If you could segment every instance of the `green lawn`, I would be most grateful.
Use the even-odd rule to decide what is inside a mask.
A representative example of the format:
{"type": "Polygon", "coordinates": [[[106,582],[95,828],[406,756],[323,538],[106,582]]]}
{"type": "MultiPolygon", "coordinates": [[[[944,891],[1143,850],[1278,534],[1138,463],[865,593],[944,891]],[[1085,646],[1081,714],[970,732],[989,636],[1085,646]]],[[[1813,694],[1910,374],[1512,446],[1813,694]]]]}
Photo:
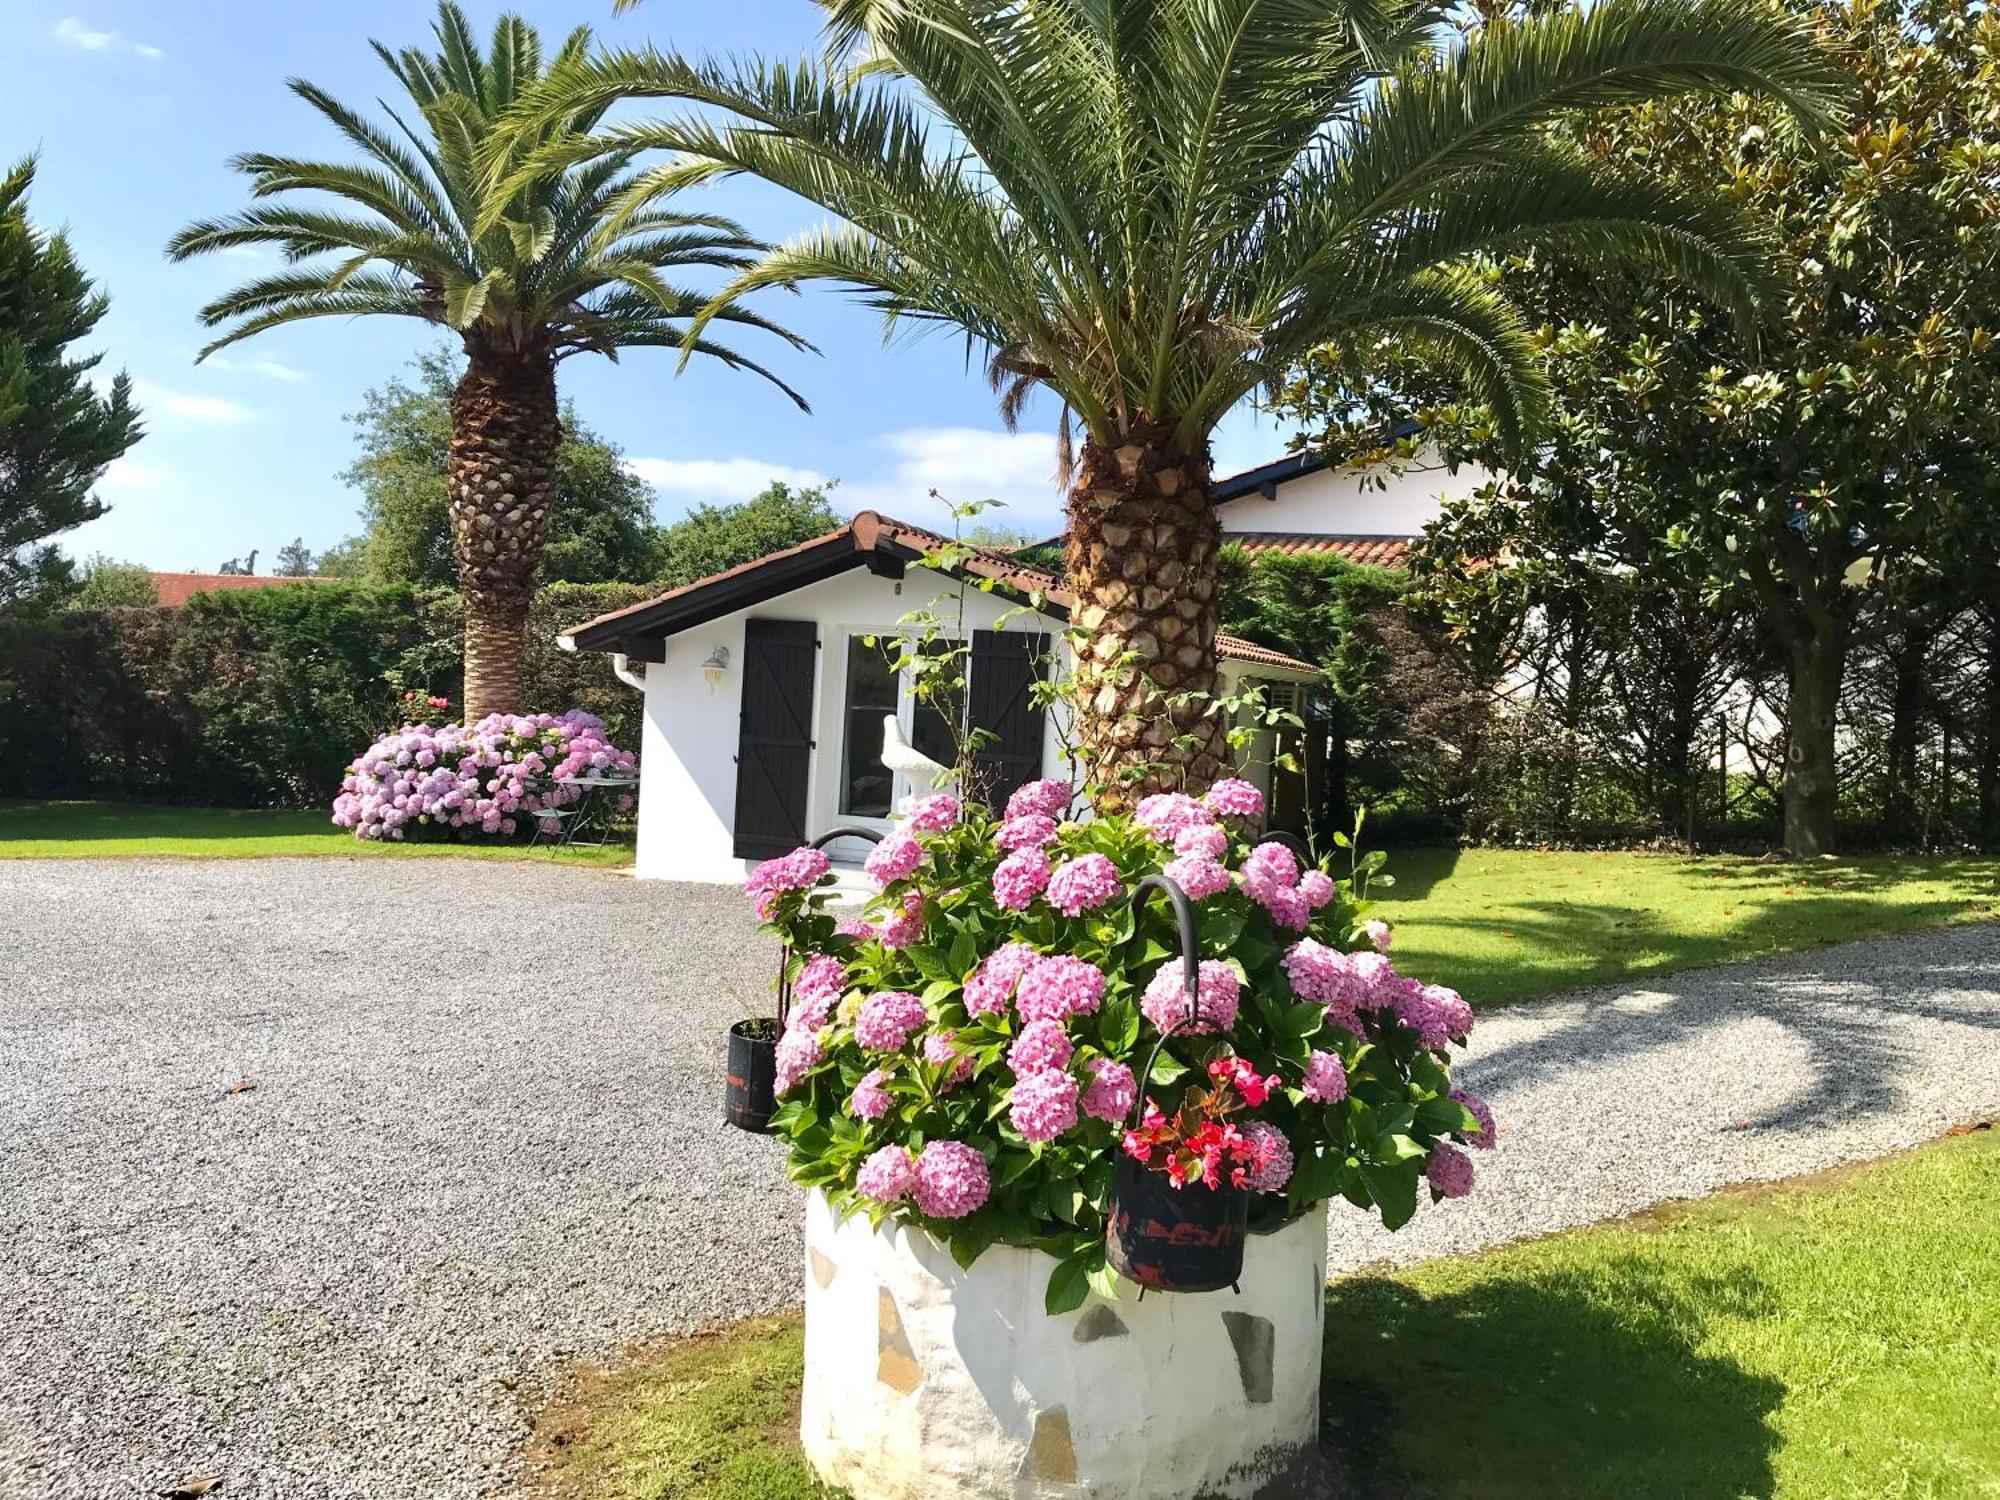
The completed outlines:
{"type": "Polygon", "coordinates": [[[1394,957],[1405,971],[1452,985],[1475,1004],[1491,1004],[1574,986],[1813,947],[1885,933],[2000,917],[2000,859],[1876,855],[1809,864],[1632,853],[1474,849],[1392,851],[1388,867],[1396,884],[1378,891],[1382,914],[1396,926],[1394,957]]]}
{"type": "Polygon", "coordinates": [[[0,800],[0,859],[141,856],[232,858],[286,855],[348,855],[414,857],[528,858],[580,864],[617,866],[631,863],[630,846],[618,845],[555,850],[514,845],[392,843],[360,840],[332,825],[324,811],[254,810],[83,802],[0,800]]]}
{"type": "MultiPolygon", "coordinates": [[[[1436,1261],[1402,1274],[1343,1279],[1329,1290],[1325,1396],[1329,1438],[1359,1500],[1967,1500],[1995,1495],[2000,1463],[2000,1256],[1993,1251],[1993,1203],[2000,1198],[2000,1134],[1988,1130],[1823,1179],[1743,1191],[1477,1256],[1436,1261]]],[[[532,1494],[558,1500],[802,1500],[819,1495],[792,1438],[800,1355],[798,1322],[780,1317],[638,1354],[614,1373],[585,1372],[573,1397],[542,1414],[531,1451],[532,1494]]]]}

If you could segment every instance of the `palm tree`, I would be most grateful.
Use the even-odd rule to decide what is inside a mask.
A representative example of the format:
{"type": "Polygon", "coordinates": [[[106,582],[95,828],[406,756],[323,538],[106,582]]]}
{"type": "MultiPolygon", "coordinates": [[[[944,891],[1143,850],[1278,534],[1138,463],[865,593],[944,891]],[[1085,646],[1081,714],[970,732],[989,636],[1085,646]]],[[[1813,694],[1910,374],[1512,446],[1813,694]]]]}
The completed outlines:
{"type": "Polygon", "coordinates": [[[1218,527],[1209,505],[1209,435],[1226,412],[1328,342],[1358,361],[1375,341],[1394,339],[1458,368],[1516,446],[1531,444],[1545,401],[1519,314],[1474,269],[1475,256],[1542,246],[1600,263],[1655,261],[1749,319],[1765,282],[1763,245],[1729,205],[1633,172],[1611,172],[1560,146],[1542,127],[1556,116],[1687,92],[1760,91],[1814,124],[1836,112],[1842,77],[1805,22],[1762,0],[1618,0],[1455,31],[1451,7],[1426,0],[827,0],[830,45],[824,63],[711,65],[648,50],[560,69],[521,119],[539,122],[642,95],[690,103],[684,116],[616,128],[540,153],[540,163],[661,148],[676,156],[646,171],[622,209],[695,183],[744,172],[785,188],[834,215],[748,267],[712,306],[757,289],[825,279],[856,289],[891,322],[957,328],[984,349],[1008,419],[1039,386],[1062,401],[1065,458],[1073,418],[1083,441],[1067,476],[1079,742],[1089,771],[1115,800],[1152,785],[1205,782],[1225,763],[1225,733],[1214,712],[1218,527]]]}
{"type": "MultiPolygon", "coordinates": [[[[466,609],[464,694],[467,719],[519,710],[526,617],[555,489],[555,454],[562,440],[555,367],[571,355],[646,346],[682,346],[696,314],[771,332],[799,347],[802,341],[745,308],[671,285],[663,274],[687,268],[745,269],[763,248],[727,218],[672,212],[660,197],[604,234],[609,208],[633,186],[626,152],[607,151],[578,166],[521,174],[499,191],[485,169],[590,131],[602,110],[557,111],[494,155],[497,122],[545,73],[539,35],[517,16],[502,17],[483,56],[462,10],[445,0],[434,26],[437,54],[371,44],[415,107],[413,120],[385,107],[389,128],[373,123],[307,81],[292,80],[291,89],[332,123],[363,159],[326,163],[252,152],[235,159],[257,199],[276,202],[184,228],[168,247],[174,260],[240,246],[275,245],[289,268],[238,287],[201,310],[205,325],[228,328],[200,357],[261,331],[310,318],[375,314],[412,318],[454,331],[469,361],[453,397],[449,474],[450,516],[466,609]]],[[[769,379],[800,401],[772,372],[726,347],[698,336],[685,348],[769,379]]],[[[550,68],[578,67],[589,57],[590,33],[580,27],[565,40],[550,68]]]]}

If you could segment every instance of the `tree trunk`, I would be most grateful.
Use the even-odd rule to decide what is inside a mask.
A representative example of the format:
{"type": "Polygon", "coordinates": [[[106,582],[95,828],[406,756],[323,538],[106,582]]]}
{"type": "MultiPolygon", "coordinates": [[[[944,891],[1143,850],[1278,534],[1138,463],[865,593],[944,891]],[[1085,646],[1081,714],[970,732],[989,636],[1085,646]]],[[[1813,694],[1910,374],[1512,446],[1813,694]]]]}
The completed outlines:
{"type": "Polygon", "coordinates": [[[556,397],[553,359],[545,352],[500,350],[468,341],[469,367],[453,393],[448,482],[449,510],[466,616],[464,647],[464,720],[471,724],[493,713],[516,713],[522,710],[522,666],[528,611],[555,491],[555,462],[562,435],[556,397]]]}
{"type": "Polygon", "coordinates": [[[1219,526],[1210,503],[1211,460],[1205,444],[1190,453],[1175,441],[1170,422],[1133,427],[1115,444],[1086,440],[1069,500],[1068,568],[1079,636],[1075,671],[1076,741],[1086,777],[1107,809],[1127,807],[1149,792],[1168,789],[1203,790],[1228,766],[1227,726],[1214,702],[1220,680],[1216,656],[1219,526]]]}
{"type": "Polygon", "coordinates": [[[1791,643],[1785,767],[1782,787],[1785,847],[1793,857],[1810,858],[1834,852],[1837,785],[1835,722],[1845,658],[1845,632],[1838,624],[1831,628],[1800,631],[1791,643]]]}
{"type": "Polygon", "coordinates": [[[2000,606],[1989,602],[1981,611],[1985,628],[1981,713],[1983,722],[1978,737],[1980,749],[1976,778],[1978,798],[1978,830],[1981,846],[1988,850],[2000,850],[2000,606]]]}

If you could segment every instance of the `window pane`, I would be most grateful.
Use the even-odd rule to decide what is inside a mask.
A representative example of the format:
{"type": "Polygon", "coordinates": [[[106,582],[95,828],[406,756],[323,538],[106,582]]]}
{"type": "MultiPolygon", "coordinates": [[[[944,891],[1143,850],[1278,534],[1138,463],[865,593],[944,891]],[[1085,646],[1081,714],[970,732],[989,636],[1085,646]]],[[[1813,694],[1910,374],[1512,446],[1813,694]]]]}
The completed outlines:
{"type": "Polygon", "coordinates": [[[844,814],[885,818],[891,810],[893,776],[881,762],[884,717],[897,711],[897,682],[882,648],[850,638],[847,662],[842,786],[839,806],[844,814]]]}
{"type": "MultiPolygon", "coordinates": [[[[955,728],[963,712],[963,685],[959,689],[913,705],[910,736],[913,747],[921,754],[947,767],[955,766],[958,756],[955,728]]],[[[960,643],[954,640],[942,639],[927,644],[927,650],[939,655],[957,651],[960,643]]],[[[969,669],[969,661],[960,654],[950,663],[950,670],[962,677],[969,669]]],[[[917,787],[919,793],[929,791],[929,787],[917,787]]]]}

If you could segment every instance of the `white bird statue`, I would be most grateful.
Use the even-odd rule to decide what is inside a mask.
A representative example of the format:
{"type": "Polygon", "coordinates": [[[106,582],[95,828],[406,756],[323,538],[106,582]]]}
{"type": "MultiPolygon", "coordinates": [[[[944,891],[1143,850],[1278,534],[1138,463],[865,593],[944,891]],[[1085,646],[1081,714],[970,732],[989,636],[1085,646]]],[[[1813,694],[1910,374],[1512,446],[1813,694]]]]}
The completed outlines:
{"type": "MultiPolygon", "coordinates": [[[[923,795],[937,788],[954,774],[951,769],[920,753],[908,742],[896,714],[884,715],[883,747],[880,759],[885,767],[906,777],[916,795],[923,795]]],[[[905,798],[898,811],[907,812],[911,798],[905,798]]]]}

